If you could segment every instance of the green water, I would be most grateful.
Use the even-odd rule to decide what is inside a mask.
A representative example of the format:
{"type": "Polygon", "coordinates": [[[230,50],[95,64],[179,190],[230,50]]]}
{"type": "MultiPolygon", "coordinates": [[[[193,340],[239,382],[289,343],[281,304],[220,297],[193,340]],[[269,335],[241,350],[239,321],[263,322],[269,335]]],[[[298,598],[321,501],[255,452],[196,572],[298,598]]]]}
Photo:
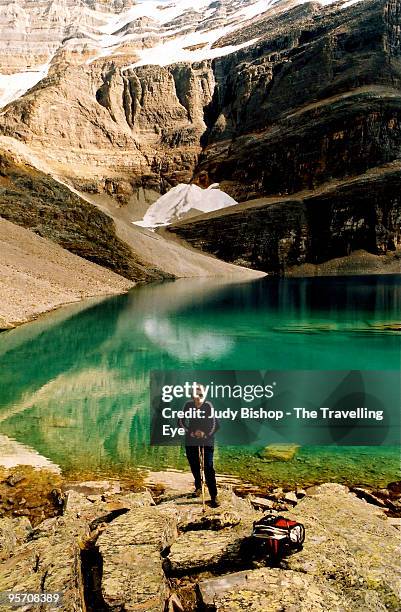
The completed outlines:
{"type": "MultiPolygon", "coordinates": [[[[169,368],[226,369],[400,369],[400,332],[382,326],[401,322],[401,275],[391,276],[280,280],[263,279],[239,283],[212,279],[182,280],[136,288],[126,295],[66,307],[35,322],[0,335],[0,432],[47,457],[68,472],[79,470],[96,473],[122,473],[138,466],[187,468],[181,448],[149,448],[148,382],[149,370],[169,368]]],[[[216,449],[216,466],[219,471],[241,475],[259,482],[309,483],[330,480],[381,485],[399,478],[399,450],[391,447],[303,447],[292,461],[267,463],[255,457],[256,448],[233,447],[216,449]]]]}

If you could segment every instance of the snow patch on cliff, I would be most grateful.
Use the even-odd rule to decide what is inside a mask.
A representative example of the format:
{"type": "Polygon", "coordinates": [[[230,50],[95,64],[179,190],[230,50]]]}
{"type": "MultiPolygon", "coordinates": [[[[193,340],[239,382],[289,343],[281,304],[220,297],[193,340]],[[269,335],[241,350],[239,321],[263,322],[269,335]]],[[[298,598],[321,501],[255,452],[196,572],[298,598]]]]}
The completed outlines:
{"type": "Polygon", "coordinates": [[[219,189],[218,184],[213,184],[205,190],[194,184],[179,184],[163,195],[150,206],[142,220],[132,222],[136,225],[150,229],[167,225],[189,215],[194,216],[198,213],[205,213],[235,205],[237,202],[227,194],[219,189]]]}
{"type": "Polygon", "coordinates": [[[47,76],[49,68],[49,62],[32,70],[8,75],[0,74],[0,109],[23,95],[40,81],[47,76]]]}

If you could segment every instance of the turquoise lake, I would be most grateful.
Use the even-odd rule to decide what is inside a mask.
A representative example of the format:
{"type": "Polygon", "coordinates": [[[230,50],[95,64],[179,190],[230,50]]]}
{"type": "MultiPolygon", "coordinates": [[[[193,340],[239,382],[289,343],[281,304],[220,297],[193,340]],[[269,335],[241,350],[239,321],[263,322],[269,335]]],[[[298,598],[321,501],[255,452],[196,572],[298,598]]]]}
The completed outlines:
{"type": "MultiPolygon", "coordinates": [[[[83,471],[95,474],[122,474],[139,466],[187,469],[182,448],[149,447],[149,370],[154,369],[190,369],[223,370],[227,369],[400,370],[400,345],[401,301],[401,275],[382,276],[310,278],[306,279],[261,279],[243,282],[214,279],[181,280],[138,287],[124,295],[67,306],[19,328],[0,335],[0,433],[36,451],[60,466],[66,474],[83,471]]],[[[256,482],[303,484],[333,480],[341,482],[374,484],[380,486],[399,478],[399,448],[370,446],[346,447],[301,447],[294,460],[266,462],[256,456],[257,447],[216,448],[216,467],[218,471],[243,476],[256,482]]]]}

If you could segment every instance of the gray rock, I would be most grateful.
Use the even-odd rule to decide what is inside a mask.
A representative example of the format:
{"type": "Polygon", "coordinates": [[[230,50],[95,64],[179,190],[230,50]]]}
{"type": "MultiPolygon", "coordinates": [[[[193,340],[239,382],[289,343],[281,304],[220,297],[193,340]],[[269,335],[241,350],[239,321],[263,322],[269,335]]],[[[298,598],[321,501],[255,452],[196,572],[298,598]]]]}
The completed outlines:
{"type": "Polygon", "coordinates": [[[163,611],[169,592],[167,582],[163,573],[161,551],[170,545],[176,535],[176,524],[173,519],[167,517],[154,508],[137,508],[115,519],[97,539],[96,545],[102,560],[103,572],[101,585],[103,598],[111,610],[138,610],[163,611]]]}
{"type": "Polygon", "coordinates": [[[242,539],[235,530],[225,530],[220,532],[200,531],[190,531],[180,535],[172,545],[167,560],[166,566],[168,573],[175,574],[179,574],[190,573],[194,571],[213,569],[222,565],[238,564],[240,557],[240,547],[242,539]]]}
{"type": "Polygon", "coordinates": [[[130,508],[143,507],[147,507],[154,506],[155,502],[149,490],[146,490],[142,492],[137,492],[123,493],[125,494],[118,497],[118,498],[121,503],[126,503],[130,508]]]}
{"type": "Polygon", "coordinates": [[[9,558],[13,553],[18,545],[26,540],[32,529],[31,523],[27,517],[19,517],[17,518],[4,518],[0,519],[0,561],[9,558]]]}
{"type": "Polygon", "coordinates": [[[116,546],[100,546],[100,552],[103,560],[102,593],[104,599],[110,610],[125,611],[141,610],[162,612],[169,593],[167,582],[163,571],[159,548],[153,544],[143,544],[132,546],[119,546],[116,542],[116,546]]]}
{"type": "Polygon", "coordinates": [[[174,520],[167,517],[163,514],[159,512],[157,508],[145,508],[143,509],[135,509],[113,520],[99,537],[97,542],[100,552],[106,551],[110,548],[126,546],[132,546],[144,544],[151,544],[161,551],[170,545],[176,536],[176,524],[174,520]]]}
{"type": "Polygon", "coordinates": [[[382,511],[349,493],[348,489],[341,485],[328,483],[315,488],[314,495],[304,497],[290,513],[290,517],[302,522],[306,529],[306,537],[303,550],[289,557],[286,563],[289,569],[308,574],[319,579],[328,580],[334,589],[348,601],[349,609],[380,610],[401,610],[401,595],[400,540],[382,511]]]}
{"type": "Polygon", "coordinates": [[[387,505],[386,501],[380,498],[369,490],[365,488],[361,487],[351,487],[351,491],[356,494],[359,498],[364,499],[369,503],[376,505],[380,507],[385,508],[387,505]]]}
{"type": "Polygon", "coordinates": [[[81,493],[74,491],[69,491],[67,494],[64,511],[65,516],[78,518],[90,525],[92,529],[103,522],[107,523],[114,519],[120,514],[127,512],[131,509],[140,508],[148,508],[154,504],[153,499],[148,491],[137,493],[118,494],[111,496],[95,496],[91,495],[87,496],[81,493]]]}
{"type": "Polygon", "coordinates": [[[205,530],[209,529],[215,531],[238,525],[241,521],[241,516],[236,512],[226,510],[222,511],[207,512],[206,514],[198,515],[198,517],[190,521],[181,523],[178,528],[182,531],[186,531],[205,530]]]}
{"type": "Polygon", "coordinates": [[[29,537],[32,540],[38,539],[42,537],[48,537],[56,532],[59,520],[58,517],[53,517],[43,521],[32,530],[29,537]]]}
{"type": "Polygon", "coordinates": [[[258,612],[277,612],[284,610],[291,612],[316,612],[320,611],[341,612],[348,610],[342,597],[330,588],[328,584],[324,584],[307,575],[292,571],[283,571],[279,569],[262,568],[257,570],[244,571],[200,582],[199,589],[202,601],[206,609],[218,612],[231,612],[243,610],[252,610],[258,612]]]}
{"type": "Polygon", "coordinates": [[[263,510],[268,509],[272,509],[274,506],[274,501],[267,499],[259,497],[254,497],[250,498],[251,503],[255,508],[259,508],[263,510]]]}
{"type": "Polygon", "coordinates": [[[284,496],[284,501],[287,502],[292,503],[290,504],[295,505],[297,504],[299,500],[296,493],[294,492],[286,492],[284,496]]]}
{"type": "MultiPolygon", "coordinates": [[[[49,536],[21,544],[14,552],[13,556],[1,564],[0,571],[0,591],[8,590],[19,591],[63,591],[63,600],[61,606],[56,609],[60,612],[84,612],[85,608],[82,587],[81,565],[79,541],[87,535],[85,528],[77,521],[72,522],[61,517],[49,529],[49,536]]],[[[37,606],[27,605],[22,610],[37,610],[37,606]]]]}

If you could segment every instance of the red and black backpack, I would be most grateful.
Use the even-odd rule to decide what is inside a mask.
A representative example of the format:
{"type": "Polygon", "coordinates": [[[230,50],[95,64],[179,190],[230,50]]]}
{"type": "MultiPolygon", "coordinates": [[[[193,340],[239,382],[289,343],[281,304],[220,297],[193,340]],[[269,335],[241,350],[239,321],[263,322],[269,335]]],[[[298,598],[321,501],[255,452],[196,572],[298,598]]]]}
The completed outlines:
{"type": "Polygon", "coordinates": [[[281,516],[266,515],[259,520],[253,523],[252,537],[258,539],[263,540],[269,554],[275,557],[279,557],[289,552],[301,549],[305,538],[305,527],[300,523],[281,516]]]}

